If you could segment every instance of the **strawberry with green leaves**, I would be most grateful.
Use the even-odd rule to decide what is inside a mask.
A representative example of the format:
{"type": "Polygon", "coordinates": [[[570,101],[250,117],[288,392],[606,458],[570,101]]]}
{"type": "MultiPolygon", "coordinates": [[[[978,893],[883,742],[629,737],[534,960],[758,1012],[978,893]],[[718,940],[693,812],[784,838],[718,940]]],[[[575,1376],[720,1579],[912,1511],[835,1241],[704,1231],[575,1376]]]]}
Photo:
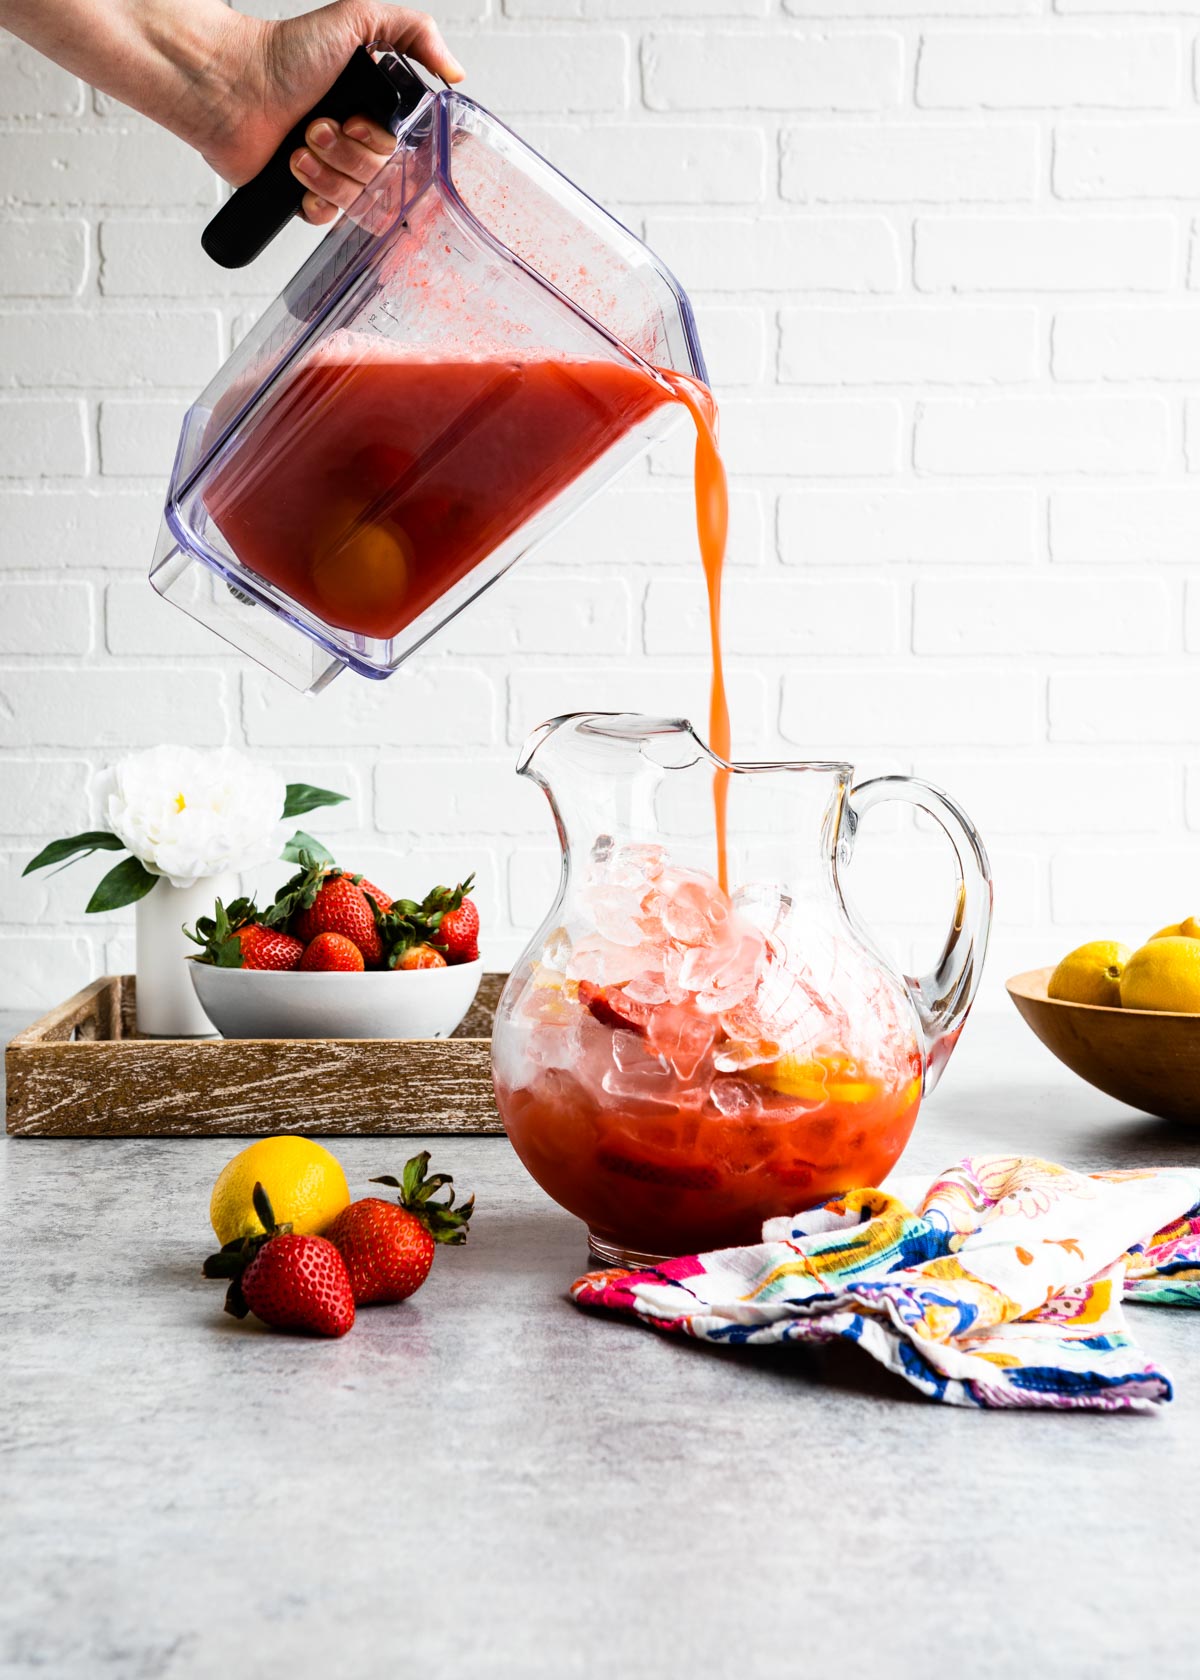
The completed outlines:
{"type": "Polygon", "coordinates": [[[421,1287],[429,1273],[437,1244],[460,1244],[466,1241],[468,1223],[474,1209],[474,1196],[456,1208],[451,1175],[439,1173],[425,1177],[431,1156],[425,1151],[407,1161],[401,1181],[387,1175],[371,1180],[401,1191],[397,1202],[375,1197],[358,1200],[342,1210],[327,1231],[327,1237],[339,1250],[347,1268],[356,1306],[404,1301],[421,1287]],[[445,1187],[449,1192],[444,1200],[432,1199],[445,1187]]]}
{"type": "Polygon", "coordinates": [[[198,918],[195,931],[183,929],[188,938],[201,947],[203,960],[216,966],[269,971],[291,971],[300,966],[305,950],[304,943],[277,927],[271,926],[260,915],[252,900],[243,898],[233,901],[227,908],[219,899],[216,903],[214,917],[198,918]]]}
{"type": "Polygon", "coordinates": [[[449,965],[478,960],[479,918],[477,908],[468,896],[474,880],[472,875],[455,887],[437,886],[419,903],[403,899],[396,900],[388,913],[381,915],[379,921],[385,952],[385,965],[392,968],[413,967],[414,963],[401,961],[412,948],[427,945],[441,952],[449,965]]]}
{"type": "Polygon", "coordinates": [[[253,1205],[264,1231],[232,1241],[203,1263],[204,1277],[230,1279],[224,1310],[240,1319],[251,1313],[273,1328],[329,1337],[341,1337],[354,1325],[355,1301],[350,1277],[339,1249],[324,1236],[294,1234],[290,1223],[276,1224],[273,1208],[260,1182],[253,1190],[253,1205]]]}
{"type": "Polygon", "coordinates": [[[435,890],[435,895],[444,907],[440,909],[440,920],[437,928],[438,942],[445,952],[450,965],[477,961],[479,956],[478,941],[480,921],[477,907],[466,894],[471,880],[450,891],[440,888],[435,890]]]}

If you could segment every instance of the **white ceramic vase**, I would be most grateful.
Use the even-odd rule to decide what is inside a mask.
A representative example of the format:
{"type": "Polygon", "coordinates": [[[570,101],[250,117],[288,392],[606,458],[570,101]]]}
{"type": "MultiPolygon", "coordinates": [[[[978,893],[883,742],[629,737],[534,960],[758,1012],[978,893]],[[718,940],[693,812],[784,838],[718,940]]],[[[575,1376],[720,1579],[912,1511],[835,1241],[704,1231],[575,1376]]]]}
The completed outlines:
{"type": "Polygon", "coordinates": [[[189,888],[178,888],[164,877],[136,905],[137,1027],[142,1035],[167,1038],[197,1038],[218,1036],[197,998],[187,963],[188,956],[199,950],[182,932],[184,925],[193,926],[199,916],[211,915],[217,897],[227,904],[239,895],[239,875],[228,872],[200,879],[189,888]]]}

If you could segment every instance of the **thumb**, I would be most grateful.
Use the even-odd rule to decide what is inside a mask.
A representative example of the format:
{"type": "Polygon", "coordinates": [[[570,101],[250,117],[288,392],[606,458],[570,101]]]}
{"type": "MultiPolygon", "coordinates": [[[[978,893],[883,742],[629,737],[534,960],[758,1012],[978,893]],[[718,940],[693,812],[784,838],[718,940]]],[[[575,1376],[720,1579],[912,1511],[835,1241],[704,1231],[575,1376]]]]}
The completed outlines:
{"type": "Polygon", "coordinates": [[[448,47],[435,20],[427,14],[404,7],[389,5],[376,5],[358,8],[361,12],[363,42],[385,41],[400,51],[412,57],[447,82],[456,83],[464,78],[465,70],[448,47]]]}

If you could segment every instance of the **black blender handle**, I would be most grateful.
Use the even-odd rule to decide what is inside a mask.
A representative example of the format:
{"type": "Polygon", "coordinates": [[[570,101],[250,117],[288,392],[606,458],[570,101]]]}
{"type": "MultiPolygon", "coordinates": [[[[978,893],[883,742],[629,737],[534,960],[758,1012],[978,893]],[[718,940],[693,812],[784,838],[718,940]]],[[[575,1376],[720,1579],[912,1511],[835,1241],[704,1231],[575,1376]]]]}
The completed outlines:
{"type": "Polygon", "coordinates": [[[305,143],[305,130],[319,116],[342,122],[360,113],[395,133],[430,89],[404,57],[389,50],[377,61],[366,47],[359,46],[333,85],[289,132],[261,172],[235,191],[202,231],[201,244],[208,256],[225,268],[239,268],[253,261],[295,214],[307,189],[290,170],[290,155],[305,143]]]}

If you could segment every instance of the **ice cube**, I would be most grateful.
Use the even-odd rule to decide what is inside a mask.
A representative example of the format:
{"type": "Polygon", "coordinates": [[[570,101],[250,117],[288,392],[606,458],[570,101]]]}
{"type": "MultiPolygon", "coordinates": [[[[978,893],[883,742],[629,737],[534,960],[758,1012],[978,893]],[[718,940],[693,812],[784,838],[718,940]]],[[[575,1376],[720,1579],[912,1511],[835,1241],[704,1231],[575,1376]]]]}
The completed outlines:
{"type": "Polygon", "coordinates": [[[664,870],[666,853],[660,845],[647,843],[630,843],[619,848],[608,862],[605,871],[605,881],[614,885],[628,887],[645,887],[658,880],[664,870]]]}
{"type": "Polygon", "coordinates": [[[727,1039],[722,1042],[714,1054],[714,1067],[721,1073],[734,1073],[776,1061],[781,1053],[781,1046],[776,1040],[764,1038],[727,1039]]]}
{"type": "Polygon", "coordinates": [[[667,901],[664,895],[656,889],[652,887],[647,893],[642,903],[641,911],[637,919],[645,940],[661,945],[666,945],[668,937],[662,918],[667,901]]]}
{"type": "Polygon", "coordinates": [[[522,1018],[531,1023],[555,1026],[565,1025],[573,1019],[578,1007],[561,985],[539,985],[536,980],[526,989],[522,997],[520,1006],[522,1018]]]}
{"type": "Polygon", "coordinates": [[[559,925],[548,935],[543,947],[541,962],[544,969],[560,974],[565,974],[572,949],[572,943],[565,927],[559,925]]]}
{"type": "Polygon", "coordinates": [[[566,970],[571,979],[590,982],[603,987],[620,985],[646,974],[658,971],[661,965],[661,955],[651,945],[626,946],[607,940],[595,933],[577,940],[566,970]]]}
{"type": "Polygon", "coordinates": [[[605,885],[588,889],[585,898],[597,931],[604,938],[622,946],[636,946],[643,942],[644,934],[638,919],[642,906],[644,887],[640,885],[632,889],[620,886],[605,885]]]}
{"type": "Polygon", "coordinates": [[[652,1006],[666,1004],[669,1000],[669,994],[662,982],[661,972],[650,971],[629,981],[623,989],[626,997],[636,1003],[652,1006]]]}
{"type": "Polygon", "coordinates": [[[678,1085],[672,1070],[664,1061],[650,1052],[646,1040],[639,1034],[619,1030],[611,1034],[611,1059],[601,1078],[601,1085],[607,1095],[625,1103],[653,1104],[673,1108],[677,1107],[678,1085]]]}
{"type": "Polygon", "coordinates": [[[526,1053],[528,1061],[543,1068],[571,1069],[577,1065],[579,1057],[579,1040],[580,1012],[576,1006],[569,1021],[563,1022],[544,1021],[530,1033],[526,1053]]]}
{"type": "Polygon", "coordinates": [[[737,939],[714,950],[690,951],[681,966],[680,976],[682,983],[695,992],[697,1007],[706,1012],[718,1013],[749,998],[757,989],[764,953],[763,936],[755,929],[747,928],[737,939]]]}
{"type": "Polygon", "coordinates": [[[709,1094],[709,1102],[724,1117],[730,1119],[747,1119],[757,1115],[762,1109],[761,1097],[757,1089],[747,1081],[734,1077],[713,1079],[709,1094]]]}
{"type": "Polygon", "coordinates": [[[649,1042],[654,1051],[667,1059],[679,1079],[685,1082],[692,1081],[714,1041],[716,1030],[711,1018],[698,1015],[690,1008],[666,1004],[652,1010],[647,1026],[649,1042]]]}
{"type": "Polygon", "coordinates": [[[613,1061],[622,1072],[633,1072],[646,1071],[650,1065],[661,1071],[661,1062],[649,1051],[646,1038],[640,1033],[619,1028],[613,1031],[610,1048],[613,1061]]]}
{"type": "Polygon", "coordinates": [[[711,944],[720,937],[729,918],[729,900],[713,878],[694,871],[672,870],[663,875],[662,885],[667,902],[661,914],[665,931],[673,939],[690,946],[711,944]]]}
{"type": "Polygon", "coordinates": [[[662,971],[663,983],[671,1003],[683,1003],[690,995],[688,988],[682,983],[681,974],[683,963],[689,952],[689,948],[669,944],[662,954],[662,971]]]}

